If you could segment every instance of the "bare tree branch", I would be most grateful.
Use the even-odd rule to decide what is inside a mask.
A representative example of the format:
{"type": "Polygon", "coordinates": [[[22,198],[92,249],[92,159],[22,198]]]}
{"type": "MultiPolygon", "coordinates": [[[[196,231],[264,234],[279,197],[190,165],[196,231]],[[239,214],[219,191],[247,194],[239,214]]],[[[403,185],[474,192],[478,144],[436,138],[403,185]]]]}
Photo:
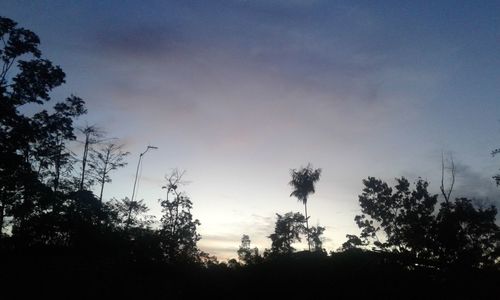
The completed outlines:
{"type": "Polygon", "coordinates": [[[454,187],[455,182],[456,170],[452,154],[451,153],[449,154],[450,166],[449,168],[451,177],[451,181],[449,189],[446,191],[444,184],[444,180],[445,166],[444,152],[442,152],[441,176],[441,183],[440,190],[444,198],[446,203],[449,203],[452,191],[454,187]]]}

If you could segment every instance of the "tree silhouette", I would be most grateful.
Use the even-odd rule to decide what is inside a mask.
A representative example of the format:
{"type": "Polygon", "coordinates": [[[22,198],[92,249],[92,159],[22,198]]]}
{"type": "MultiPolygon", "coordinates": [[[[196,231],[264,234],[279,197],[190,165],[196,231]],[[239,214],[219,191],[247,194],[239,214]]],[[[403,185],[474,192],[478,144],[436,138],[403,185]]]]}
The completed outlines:
{"type": "Polygon", "coordinates": [[[247,235],[243,235],[241,240],[241,244],[237,252],[239,260],[247,265],[255,264],[259,262],[260,258],[258,249],[257,247],[253,248],[251,248],[251,241],[249,236],[247,235]]]}
{"type": "Polygon", "coordinates": [[[197,232],[197,227],[201,224],[198,219],[193,219],[191,211],[192,207],[192,203],[189,198],[184,193],[179,191],[179,186],[184,183],[182,179],[185,172],[181,172],[176,169],[166,176],[167,183],[163,188],[167,190],[166,199],[159,201],[162,207],[163,215],[161,219],[161,227],[159,231],[163,250],[167,261],[190,261],[198,259],[199,251],[197,247],[197,243],[201,237],[197,232]]]}
{"type": "Polygon", "coordinates": [[[309,195],[315,193],[315,183],[319,180],[321,173],[321,169],[313,169],[312,165],[308,164],[305,168],[303,167],[297,170],[292,168],[291,172],[292,180],[288,183],[292,186],[293,190],[290,196],[297,197],[298,201],[303,203],[305,208],[305,218],[307,233],[307,237],[309,252],[311,249],[311,243],[309,233],[308,218],[307,207],[307,203],[309,195]]]}
{"type": "Polygon", "coordinates": [[[295,250],[292,246],[293,243],[301,241],[300,235],[306,232],[306,228],[304,228],[305,217],[299,213],[288,212],[284,215],[277,214],[277,220],[276,220],[274,233],[269,236],[272,242],[271,251],[272,254],[292,254],[295,250]]]}
{"type": "Polygon", "coordinates": [[[76,140],[74,132],[73,119],[87,112],[82,99],[75,96],[70,96],[65,102],[57,103],[54,107],[55,113],[50,114],[45,110],[35,114],[33,117],[33,125],[37,130],[39,138],[34,145],[34,165],[41,180],[47,179],[55,192],[59,189],[63,176],[68,178],[73,170],[71,152],[67,147],[67,142],[76,140]]]}
{"type": "Polygon", "coordinates": [[[479,267],[490,266],[498,262],[500,251],[500,228],[495,222],[497,210],[493,205],[485,208],[481,207],[477,208],[473,206],[473,201],[465,198],[458,198],[454,202],[442,203],[436,218],[434,243],[435,247],[434,252],[439,260],[439,264],[442,266],[459,264],[470,267],[479,267]]]}
{"type": "Polygon", "coordinates": [[[346,234],[347,241],[342,244],[342,246],[340,250],[345,251],[358,248],[366,245],[358,236],[354,235],[346,234]]]}
{"type": "Polygon", "coordinates": [[[116,214],[117,220],[117,225],[127,230],[131,227],[146,227],[150,225],[153,221],[153,217],[144,214],[150,210],[145,204],[143,200],[136,201],[132,201],[127,197],[120,200],[112,199],[109,203],[109,205],[116,214]]]}
{"type": "MultiPolygon", "coordinates": [[[[362,243],[366,244],[372,241],[374,246],[382,250],[397,253],[410,260],[410,264],[431,265],[438,267],[445,267],[449,265],[459,265],[473,267],[492,265],[498,257],[498,237],[499,227],[495,224],[496,208],[492,206],[488,208],[475,208],[470,200],[463,198],[456,199],[455,202],[447,201],[443,202],[438,212],[434,211],[437,200],[437,195],[432,195],[427,191],[428,183],[422,179],[416,180],[415,189],[411,190],[409,181],[404,178],[396,179],[397,183],[394,190],[381,180],[370,177],[363,181],[365,187],[359,198],[362,214],[355,217],[355,221],[362,230],[361,235],[362,243]],[[382,231],[382,235],[377,234],[382,231]]],[[[360,245],[359,240],[350,237],[350,242],[360,245]]]]}
{"type": "MultiPolygon", "coordinates": [[[[493,178],[495,181],[498,187],[499,185],[500,187],[500,174],[497,174],[493,176],[493,178]]],[[[496,149],[491,152],[492,157],[494,157],[499,154],[500,154],[500,149],[496,149]]]]}
{"type": "Polygon", "coordinates": [[[455,182],[456,170],[452,154],[450,152],[449,157],[449,161],[450,167],[448,168],[450,173],[451,178],[450,181],[450,186],[446,192],[444,182],[445,164],[444,153],[442,153],[441,175],[441,183],[440,190],[445,200],[445,202],[449,203],[451,194],[452,193],[455,182]]]}
{"type": "Polygon", "coordinates": [[[420,179],[416,183],[416,189],[411,192],[409,181],[404,178],[396,179],[397,183],[394,192],[386,183],[372,177],[362,181],[365,187],[359,198],[362,214],[355,217],[357,225],[362,229],[361,238],[365,240],[374,239],[374,245],[379,248],[404,253],[411,253],[416,257],[428,257],[431,252],[431,248],[434,206],[437,202],[437,195],[430,195],[427,190],[428,183],[420,179]],[[381,229],[385,235],[380,236],[376,235],[381,229]]]}
{"type": "Polygon", "coordinates": [[[99,198],[102,203],[103,192],[105,183],[111,182],[111,179],[109,175],[110,172],[126,165],[125,158],[129,153],[122,150],[124,145],[118,145],[111,143],[97,150],[93,149],[91,150],[89,158],[90,158],[89,166],[92,170],[97,182],[100,184],[100,191],[99,198]]]}
{"type": "Polygon", "coordinates": [[[325,230],[325,227],[318,226],[314,227],[313,225],[308,231],[308,236],[311,242],[313,251],[316,252],[322,252],[324,251],[323,246],[323,242],[324,238],[322,236],[325,230]]]}
{"type": "Polygon", "coordinates": [[[86,167],[89,153],[92,149],[92,145],[97,144],[103,141],[102,139],[104,132],[100,128],[95,125],[88,125],[78,130],[84,135],[84,139],[83,143],[84,147],[81,162],[82,162],[81,171],[81,175],[79,185],[79,190],[83,190],[85,186],[86,167]]]}
{"type": "Polygon", "coordinates": [[[67,99],[68,107],[63,104],[59,104],[54,107],[55,113],[51,115],[43,111],[31,116],[22,114],[25,105],[43,104],[50,100],[49,92],[64,82],[65,73],[58,66],[54,66],[50,61],[42,58],[41,52],[38,48],[40,41],[36,34],[26,29],[18,27],[17,23],[8,18],[0,17],[0,57],[1,61],[0,84],[0,239],[2,236],[6,218],[9,218],[16,230],[23,226],[38,207],[38,213],[46,212],[49,200],[43,180],[37,171],[46,167],[50,158],[54,162],[54,151],[56,155],[61,149],[61,143],[56,141],[58,136],[62,139],[71,139],[71,118],[81,114],[85,111],[82,99],[71,98],[67,99]],[[47,126],[46,130],[42,130],[41,126],[47,126]],[[56,146],[55,150],[50,146],[56,146]]]}

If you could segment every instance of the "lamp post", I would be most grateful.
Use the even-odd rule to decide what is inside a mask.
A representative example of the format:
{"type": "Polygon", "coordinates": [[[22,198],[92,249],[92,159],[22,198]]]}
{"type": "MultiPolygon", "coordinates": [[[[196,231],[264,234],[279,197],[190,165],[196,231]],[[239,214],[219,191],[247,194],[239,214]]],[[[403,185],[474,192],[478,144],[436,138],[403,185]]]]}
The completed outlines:
{"type": "Polygon", "coordinates": [[[140,165],[142,158],[146,152],[148,152],[149,149],[158,149],[158,147],[148,145],[145,151],[140,154],[139,160],[137,166],[135,178],[133,189],[132,198],[131,196],[131,201],[135,200],[134,199],[136,189],[136,185],[138,180],[138,173],[140,165]]]}

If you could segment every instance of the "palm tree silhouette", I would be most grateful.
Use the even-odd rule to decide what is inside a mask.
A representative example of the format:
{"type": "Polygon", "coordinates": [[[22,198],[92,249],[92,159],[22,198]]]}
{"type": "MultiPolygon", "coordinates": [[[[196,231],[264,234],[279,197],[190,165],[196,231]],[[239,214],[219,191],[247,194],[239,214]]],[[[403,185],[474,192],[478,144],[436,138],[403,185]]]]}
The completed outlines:
{"type": "Polygon", "coordinates": [[[298,201],[303,203],[305,207],[305,213],[307,233],[307,239],[309,251],[311,250],[309,231],[308,222],[307,205],[308,195],[315,193],[315,189],[314,184],[319,180],[321,173],[321,169],[313,169],[312,165],[309,162],[306,168],[302,167],[298,170],[293,168],[291,171],[292,180],[288,183],[293,187],[293,190],[289,197],[295,196],[298,200],[298,201]]]}

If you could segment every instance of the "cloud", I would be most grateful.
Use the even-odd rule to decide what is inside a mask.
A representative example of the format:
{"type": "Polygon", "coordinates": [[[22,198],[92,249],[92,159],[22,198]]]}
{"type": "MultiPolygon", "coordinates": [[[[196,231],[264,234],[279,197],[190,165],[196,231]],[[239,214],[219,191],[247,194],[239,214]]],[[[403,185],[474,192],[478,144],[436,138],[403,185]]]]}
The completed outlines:
{"type": "Polygon", "coordinates": [[[496,185],[494,181],[491,177],[477,171],[470,166],[462,163],[456,163],[457,172],[456,179],[456,185],[452,193],[452,198],[465,197],[488,203],[489,202],[495,204],[498,208],[500,205],[500,190],[496,185]]]}
{"type": "Polygon", "coordinates": [[[175,57],[185,53],[188,49],[185,44],[187,42],[180,31],[176,28],[167,24],[153,26],[142,24],[137,26],[131,27],[127,26],[102,30],[96,33],[91,40],[95,51],[114,60],[119,59],[125,63],[129,63],[131,59],[138,59],[142,62],[157,63],[170,57],[175,57]]]}

